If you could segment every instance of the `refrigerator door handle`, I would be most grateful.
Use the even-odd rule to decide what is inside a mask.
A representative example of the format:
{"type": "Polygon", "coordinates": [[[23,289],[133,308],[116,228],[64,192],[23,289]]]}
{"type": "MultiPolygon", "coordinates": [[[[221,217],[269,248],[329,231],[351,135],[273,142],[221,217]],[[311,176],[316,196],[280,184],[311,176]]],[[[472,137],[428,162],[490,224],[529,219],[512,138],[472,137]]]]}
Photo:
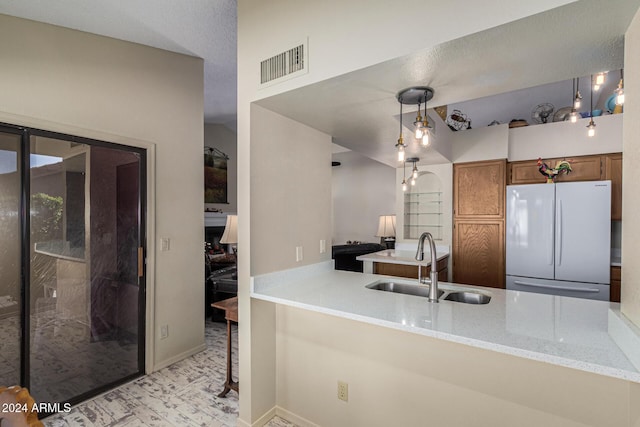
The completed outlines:
{"type": "Polygon", "coordinates": [[[598,293],[600,289],[594,288],[573,287],[559,286],[547,285],[535,283],[525,282],[515,280],[513,284],[530,287],[550,289],[570,291],[578,292],[593,293],[598,293]]]}
{"type": "Polygon", "coordinates": [[[549,230],[549,245],[550,247],[548,251],[548,257],[549,261],[548,263],[549,265],[553,265],[554,261],[554,228],[553,226],[554,222],[554,213],[553,209],[549,211],[550,213],[551,218],[549,230]]]}
{"type": "Polygon", "coordinates": [[[562,245],[563,241],[562,224],[563,219],[562,208],[562,199],[558,200],[557,223],[557,227],[558,231],[556,236],[558,249],[557,252],[557,264],[559,267],[562,263],[562,245]]]}

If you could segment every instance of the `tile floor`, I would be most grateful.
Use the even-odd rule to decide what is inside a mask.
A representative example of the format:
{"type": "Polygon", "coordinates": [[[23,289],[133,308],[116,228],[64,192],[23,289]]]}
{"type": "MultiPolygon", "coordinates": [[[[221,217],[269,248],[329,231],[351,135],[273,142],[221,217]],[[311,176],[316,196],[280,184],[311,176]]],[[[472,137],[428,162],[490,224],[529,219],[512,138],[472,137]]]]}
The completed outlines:
{"type": "MultiPolygon", "coordinates": [[[[205,335],[207,346],[206,350],[154,373],[140,378],[76,406],[68,413],[61,413],[47,418],[43,420],[46,427],[116,426],[145,427],[174,426],[178,427],[189,426],[228,427],[236,426],[238,411],[238,394],[231,390],[224,399],[216,396],[222,390],[226,372],[226,324],[207,321],[205,335]]],[[[296,427],[280,417],[275,417],[266,425],[270,427],[296,427]]],[[[233,331],[234,376],[238,372],[237,359],[237,327],[233,331]]]]}

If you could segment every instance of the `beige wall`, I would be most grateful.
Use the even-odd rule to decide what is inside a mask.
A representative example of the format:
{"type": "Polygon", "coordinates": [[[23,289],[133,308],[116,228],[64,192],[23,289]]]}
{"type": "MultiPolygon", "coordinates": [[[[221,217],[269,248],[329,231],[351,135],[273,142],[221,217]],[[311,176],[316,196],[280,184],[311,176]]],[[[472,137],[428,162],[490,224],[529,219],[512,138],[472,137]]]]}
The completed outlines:
{"type": "Polygon", "coordinates": [[[623,132],[624,155],[623,160],[623,204],[622,223],[623,227],[622,248],[622,312],[636,324],[640,326],[640,264],[636,261],[640,255],[640,220],[638,214],[640,207],[640,121],[636,118],[640,117],[640,11],[635,16],[626,34],[625,41],[625,97],[624,114],[627,118],[624,123],[623,132]]]}
{"type": "Polygon", "coordinates": [[[277,404],[304,419],[321,426],[343,427],[364,426],[473,426],[603,426],[636,427],[640,421],[636,399],[640,385],[597,375],[453,343],[289,307],[277,306],[277,404]],[[337,400],[337,380],[348,382],[349,402],[337,400]]]}
{"type": "MultiPolygon", "coordinates": [[[[390,17],[397,16],[397,10],[420,10],[425,4],[417,0],[406,0],[401,3],[376,0],[301,2],[290,0],[260,2],[240,0],[238,6],[238,177],[239,247],[251,248],[239,259],[240,372],[242,381],[239,425],[259,424],[268,407],[279,404],[285,409],[303,414],[327,425],[337,425],[326,418],[333,414],[342,425],[349,421],[347,411],[379,413],[379,409],[398,405],[408,411],[406,404],[394,397],[387,403],[388,395],[402,389],[403,380],[413,377],[413,367],[404,370],[390,355],[381,364],[391,387],[383,387],[370,369],[355,382],[360,389],[370,387],[376,394],[366,401],[339,407],[335,395],[336,378],[346,365],[354,375],[360,375],[361,355],[348,352],[341,344],[331,345],[334,335],[344,329],[352,340],[374,340],[385,345],[386,337],[401,350],[394,355],[411,354],[412,349],[403,345],[404,340],[381,328],[353,329],[347,320],[315,318],[317,328],[295,329],[295,321],[307,325],[304,314],[276,319],[274,305],[253,303],[249,297],[250,275],[296,267],[291,250],[303,236],[285,233],[270,220],[275,216],[269,209],[279,213],[278,221],[298,229],[302,223],[301,217],[330,217],[330,202],[323,206],[310,202],[294,188],[287,202],[292,209],[273,207],[272,203],[283,201],[282,188],[298,177],[292,173],[300,160],[296,144],[306,144],[305,138],[331,139],[307,127],[301,139],[281,131],[270,134],[269,127],[282,128],[280,117],[273,123],[266,118],[277,116],[250,104],[254,101],[378,63],[565,4],[570,1],[506,2],[496,0],[475,3],[459,0],[440,4],[429,2],[430,16],[436,17],[427,27],[399,28],[390,17]],[[309,73],[262,89],[258,89],[260,61],[309,38],[309,73]],[[326,388],[331,396],[314,403],[316,383],[313,372],[318,366],[327,378],[326,388]],[[309,352],[306,342],[298,342],[298,333],[301,340],[320,340],[323,344],[309,352]],[[278,235],[278,246],[264,239],[278,235]],[[320,408],[325,402],[330,409],[319,415],[320,408]],[[259,170],[264,180],[252,176],[259,170]],[[393,374],[401,374],[397,382],[392,381],[393,374]],[[278,325],[278,341],[273,342],[278,325]],[[327,356],[331,365],[324,365],[327,356]],[[292,151],[284,150],[287,143],[292,151]]],[[[579,400],[572,404],[568,393],[558,403],[548,402],[543,395],[558,395],[552,389],[559,378],[568,378],[574,384],[565,390],[598,388],[597,396],[615,396],[614,407],[629,415],[628,397],[629,385],[583,374],[575,376],[571,370],[555,370],[540,376],[553,382],[541,383],[537,376],[541,371],[532,368],[532,376],[525,374],[530,365],[520,365],[526,372],[515,376],[528,384],[514,383],[505,389],[514,397],[486,393],[499,377],[458,378],[452,368],[442,373],[446,378],[428,382],[428,389],[410,382],[410,391],[420,391],[401,395],[419,408],[444,384],[451,402],[460,390],[481,390],[462,393],[457,401],[483,411],[483,406],[473,403],[476,399],[498,414],[504,402],[509,420],[538,420],[542,425],[578,425],[589,423],[579,413],[583,409],[579,400]],[[532,405],[520,396],[534,397],[532,405]],[[537,393],[528,392],[532,386],[537,393]]],[[[467,363],[468,348],[427,341],[421,346],[434,346],[442,351],[440,357],[467,363]]],[[[482,356],[482,366],[494,366],[489,372],[496,374],[495,366],[521,363],[520,359],[503,357],[492,352],[482,356]]],[[[321,177],[328,157],[306,164],[305,173],[321,177]]],[[[331,224],[313,226],[314,241],[303,245],[316,246],[322,227],[330,237],[331,224]]],[[[459,406],[434,416],[465,416],[459,406]]],[[[292,131],[304,127],[289,120],[286,127],[292,131]]],[[[586,407],[586,413],[599,420],[597,412],[586,407]]],[[[596,408],[595,401],[587,397],[586,403],[596,408]]],[[[310,261],[305,250],[305,264],[310,261]]],[[[364,348],[374,350],[373,343],[364,348]]]]}
{"type": "Polygon", "coordinates": [[[251,110],[252,149],[251,154],[251,271],[253,276],[317,263],[331,259],[330,243],[331,239],[331,138],[327,135],[256,105],[251,110]],[[296,262],[296,249],[299,245],[303,250],[303,261],[296,262]],[[320,239],[325,239],[328,250],[320,254],[320,239]]]}
{"type": "Polygon", "coordinates": [[[237,211],[237,134],[232,130],[222,125],[214,124],[205,124],[204,129],[204,145],[207,147],[214,147],[219,149],[225,153],[230,157],[227,163],[227,189],[228,203],[224,204],[206,203],[205,207],[219,209],[226,213],[236,213],[237,211]]]}
{"type": "Polygon", "coordinates": [[[202,227],[203,223],[203,176],[202,159],[203,137],[203,63],[200,59],[67,29],[0,15],[0,56],[2,63],[0,70],[0,121],[30,126],[147,148],[149,153],[149,184],[147,283],[148,299],[148,354],[147,369],[163,365],[204,347],[202,227]],[[156,253],[154,245],[159,236],[171,238],[171,251],[156,253]],[[159,340],[160,325],[169,325],[169,338],[159,340]]]}
{"type": "MultiPolygon", "coordinates": [[[[332,243],[336,245],[345,244],[348,240],[366,242],[380,243],[380,237],[376,236],[380,215],[396,215],[395,200],[396,196],[395,169],[371,159],[356,152],[350,151],[333,155],[333,160],[341,162],[340,166],[332,167],[332,220],[333,226],[332,243]]],[[[398,237],[403,233],[397,231],[398,237]]],[[[328,248],[331,242],[327,242],[328,248]]]]}

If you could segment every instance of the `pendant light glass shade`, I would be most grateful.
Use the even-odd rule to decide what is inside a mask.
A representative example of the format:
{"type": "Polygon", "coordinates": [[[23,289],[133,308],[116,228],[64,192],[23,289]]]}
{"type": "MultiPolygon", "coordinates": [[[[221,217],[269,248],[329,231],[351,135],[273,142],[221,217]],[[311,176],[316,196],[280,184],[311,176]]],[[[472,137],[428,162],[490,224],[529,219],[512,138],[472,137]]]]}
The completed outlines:
{"type": "Polygon", "coordinates": [[[426,147],[427,146],[431,143],[430,142],[429,130],[427,129],[424,133],[422,137],[422,146],[426,147]]]}
{"type": "Polygon", "coordinates": [[[569,119],[571,123],[576,123],[579,115],[575,109],[576,108],[573,108],[569,116],[569,119]]]}
{"type": "Polygon", "coordinates": [[[587,126],[588,131],[587,135],[592,138],[595,134],[595,129],[596,125],[593,120],[593,118],[592,117],[588,125],[587,126]]]}
{"type": "Polygon", "coordinates": [[[400,162],[404,161],[405,157],[405,148],[401,137],[398,141],[397,148],[398,146],[398,161],[400,162]]]}
{"type": "MultiPolygon", "coordinates": [[[[592,85],[592,89],[590,93],[590,120],[588,125],[587,126],[588,131],[587,133],[588,137],[593,137],[595,134],[595,129],[596,125],[593,119],[593,93],[595,85],[592,85]]],[[[593,75],[591,75],[591,81],[593,82],[594,80],[593,75]]]]}
{"type": "Polygon", "coordinates": [[[620,73],[620,80],[617,88],[614,92],[616,96],[616,101],[614,102],[618,105],[623,105],[624,103],[625,98],[624,89],[623,74],[623,70],[621,68],[620,73]]]}
{"type": "Polygon", "coordinates": [[[581,102],[582,96],[580,93],[579,86],[579,78],[576,78],[576,84],[574,100],[573,105],[574,109],[578,110],[581,106],[581,102]]]}

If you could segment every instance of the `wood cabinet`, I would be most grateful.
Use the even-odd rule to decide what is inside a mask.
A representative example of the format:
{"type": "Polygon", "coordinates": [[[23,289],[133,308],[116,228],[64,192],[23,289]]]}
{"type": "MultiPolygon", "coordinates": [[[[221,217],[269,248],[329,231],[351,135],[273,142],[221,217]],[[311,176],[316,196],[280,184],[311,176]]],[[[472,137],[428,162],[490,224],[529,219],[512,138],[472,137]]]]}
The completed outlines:
{"type": "Polygon", "coordinates": [[[617,266],[612,266],[610,272],[611,276],[610,281],[610,302],[620,302],[621,298],[621,267],[617,266]]]}
{"type": "MultiPolygon", "coordinates": [[[[571,162],[572,172],[568,174],[562,174],[556,180],[556,182],[589,181],[603,179],[603,156],[597,155],[592,156],[587,156],[567,157],[571,162]]],[[[510,171],[508,180],[510,184],[537,184],[546,182],[546,178],[540,172],[537,164],[537,160],[529,160],[525,161],[511,162],[509,166],[510,171]]],[[[555,158],[553,159],[544,159],[544,162],[551,167],[555,167],[558,161],[566,158],[555,158]]]]}
{"type": "Polygon", "coordinates": [[[612,208],[611,213],[611,217],[612,221],[618,221],[622,220],[622,153],[615,153],[605,155],[604,179],[611,180],[612,189],[611,194],[611,204],[612,208]]]}
{"type": "Polygon", "coordinates": [[[459,283],[505,288],[505,230],[506,160],[489,161],[455,164],[453,177],[454,191],[453,265],[453,281],[459,283]]]}
{"type": "Polygon", "coordinates": [[[505,190],[506,160],[487,161],[454,164],[453,184],[454,188],[453,201],[454,219],[472,218],[495,219],[504,218],[505,206],[505,190]]]}
{"type": "MultiPolygon", "coordinates": [[[[412,265],[385,263],[381,263],[375,262],[373,268],[373,273],[378,274],[417,279],[418,277],[418,271],[417,266],[412,265]]],[[[449,257],[447,256],[437,261],[436,267],[438,272],[438,280],[443,282],[448,281],[448,263],[449,257]]],[[[429,277],[431,270],[431,266],[422,267],[422,273],[423,277],[429,277]]]]}
{"type": "Polygon", "coordinates": [[[505,253],[504,220],[488,221],[460,220],[454,222],[453,239],[453,282],[501,288],[505,288],[505,253]]]}

